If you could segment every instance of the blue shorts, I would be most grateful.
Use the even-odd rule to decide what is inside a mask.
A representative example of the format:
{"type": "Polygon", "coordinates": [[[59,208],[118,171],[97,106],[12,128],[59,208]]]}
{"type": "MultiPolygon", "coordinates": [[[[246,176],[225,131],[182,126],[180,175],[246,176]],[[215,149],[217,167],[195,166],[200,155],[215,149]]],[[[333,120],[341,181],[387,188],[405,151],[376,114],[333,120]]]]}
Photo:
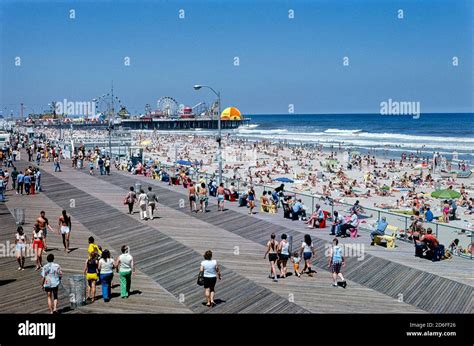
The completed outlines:
{"type": "Polygon", "coordinates": [[[218,195],[217,198],[219,202],[224,201],[224,195],[218,195]]]}
{"type": "Polygon", "coordinates": [[[308,260],[312,257],[312,253],[310,252],[304,252],[303,254],[303,258],[304,260],[308,260]]]}

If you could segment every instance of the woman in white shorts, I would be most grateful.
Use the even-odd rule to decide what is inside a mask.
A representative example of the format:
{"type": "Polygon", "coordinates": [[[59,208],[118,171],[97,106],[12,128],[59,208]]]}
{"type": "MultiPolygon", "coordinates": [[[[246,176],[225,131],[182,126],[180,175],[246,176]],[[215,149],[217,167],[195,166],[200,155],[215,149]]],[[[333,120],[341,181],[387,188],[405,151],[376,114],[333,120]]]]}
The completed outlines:
{"type": "Polygon", "coordinates": [[[18,270],[24,270],[25,258],[26,250],[27,238],[25,234],[24,233],[22,226],[18,226],[16,236],[15,234],[15,239],[16,257],[19,264],[18,270]]]}
{"type": "Polygon", "coordinates": [[[72,227],[70,215],[68,217],[66,210],[63,210],[58,223],[63,242],[64,247],[64,251],[68,252],[69,253],[70,252],[69,247],[70,241],[71,225],[72,227]]]}

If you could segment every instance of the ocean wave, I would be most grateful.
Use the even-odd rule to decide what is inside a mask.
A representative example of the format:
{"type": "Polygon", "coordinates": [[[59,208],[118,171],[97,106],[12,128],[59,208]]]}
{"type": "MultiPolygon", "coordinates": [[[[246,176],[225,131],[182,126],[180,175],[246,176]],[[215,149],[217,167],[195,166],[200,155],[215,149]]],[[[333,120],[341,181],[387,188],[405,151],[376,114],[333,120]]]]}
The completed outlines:
{"type": "MultiPolygon", "coordinates": [[[[468,137],[452,137],[430,136],[426,136],[410,135],[395,133],[372,133],[365,132],[354,137],[359,139],[363,138],[372,139],[398,139],[403,142],[407,141],[411,141],[420,142],[420,141],[427,142],[441,142],[464,143],[474,143],[474,138],[468,137]]],[[[352,137],[348,134],[341,133],[336,136],[345,137],[352,137]]]]}
{"type": "Polygon", "coordinates": [[[270,129],[266,130],[262,129],[253,130],[249,129],[238,129],[238,133],[253,135],[266,135],[281,134],[282,136],[289,137],[297,136],[298,138],[305,137],[312,137],[329,138],[335,141],[348,141],[352,139],[357,140],[371,140],[378,141],[383,140],[400,141],[396,144],[407,144],[411,143],[425,145],[437,143],[450,143],[458,145],[461,144],[472,145],[471,150],[474,150],[474,137],[453,137],[431,136],[426,136],[411,135],[396,133],[377,133],[365,132],[361,130],[347,130],[329,129],[322,132],[290,132],[286,129],[270,129]]]}
{"type": "Polygon", "coordinates": [[[331,129],[331,128],[324,131],[326,133],[337,133],[346,134],[344,133],[351,134],[355,134],[364,132],[363,130],[359,129],[354,130],[350,129],[345,130],[343,129],[331,129]]]}
{"type": "Polygon", "coordinates": [[[438,149],[461,152],[466,151],[473,151],[472,145],[469,143],[464,143],[465,145],[460,145],[461,141],[456,143],[447,141],[422,142],[402,140],[404,141],[400,141],[386,140],[391,137],[386,137],[383,141],[379,138],[370,138],[372,137],[362,138],[358,137],[352,138],[343,137],[318,135],[305,133],[291,133],[279,134],[263,133],[258,135],[256,134],[244,134],[241,136],[251,138],[258,138],[274,140],[280,140],[296,142],[325,143],[333,143],[335,144],[343,142],[346,147],[348,145],[374,147],[382,148],[389,147],[403,148],[426,149],[424,150],[432,149],[438,151],[438,149]]]}
{"type": "Polygon", "coordinates": [[[250,124],[248,125],[240,125],[237,129],[237,130],[241,130],[252,129],[256,128],[260,125],[258,124],[250,124]]]}
{"type": "Polygon", "coordinates": [[[259,129],[257,130],[242,128],[238,128],[237,131],[238,133],[249,134],[257,134],[255,135],[264,134],[283,134],[288,132],[288,130],[284,129],[275,129],[263,130],[259,129]]]}

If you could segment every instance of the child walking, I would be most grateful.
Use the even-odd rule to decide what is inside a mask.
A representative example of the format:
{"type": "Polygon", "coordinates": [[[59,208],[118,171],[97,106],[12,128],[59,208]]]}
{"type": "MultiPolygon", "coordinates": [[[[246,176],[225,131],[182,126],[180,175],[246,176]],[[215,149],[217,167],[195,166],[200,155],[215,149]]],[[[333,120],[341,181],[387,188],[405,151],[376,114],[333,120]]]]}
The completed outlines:
{"type": "Polygon", "coordinates": [[[291,258],[291,262],[293,263],[294,273],[296,276],[301,277],[301,275],[299,272],[299,264],[301,260],[297,251],[296,250],[293,254],[293,255],[291,258]]]}

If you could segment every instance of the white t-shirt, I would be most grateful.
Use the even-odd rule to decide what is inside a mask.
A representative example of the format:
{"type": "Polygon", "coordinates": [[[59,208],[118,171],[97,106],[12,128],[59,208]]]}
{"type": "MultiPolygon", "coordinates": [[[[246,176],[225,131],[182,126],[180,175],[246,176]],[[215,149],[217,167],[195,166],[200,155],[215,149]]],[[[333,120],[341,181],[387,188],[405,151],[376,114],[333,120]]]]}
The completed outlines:
{"type": "Polygon", "coordinates": [[[303,250],[304,248],[303,252],[309,253],[312,252],[311,247],[313,246],[312,242],[310,246],[307,245],[306,242],[303,242],[302,245],[303,250]]]}
{"type": "Polygon", "coordinates": [[[101,268],[100,273],[103,274],[108,274],[113,272],[113,268],[114,264],[113,260],[110,257],[107,261],[103,259],[100,259],[99,263],[101,264],[101,268]]]}
{"type": "Polygon", "coordinates": [[[216,265],[217,267],[217,261],[215,260],[205,260],[201,262],[201,265],[204,269],[204,277],[207,277],[212,278],[217,276],[216,265]]]}
{"type": "Polygon", "coordinates": [[[120,264],[119,269],[119,271],[123,272],[127,272],[132,270],[132,265],[133,257],[129,254],[121,254],[119,257],[120,264]]]}
{"type": "Polygon", "coordinates": [[[356,214],[355,213],[351,216],[351,220],[350,223],[353,227],[357,227],[358,223],[358,218],[356,214]]]}
{"type": "Polygon", "coordinates": [[[139,204],[140,206],[145,205],[146,205],[146,204],[148,200],[148,198],[146,194],[145,193],[141,193],[143,194],[140,194],[138,198],[139,204]]]}

